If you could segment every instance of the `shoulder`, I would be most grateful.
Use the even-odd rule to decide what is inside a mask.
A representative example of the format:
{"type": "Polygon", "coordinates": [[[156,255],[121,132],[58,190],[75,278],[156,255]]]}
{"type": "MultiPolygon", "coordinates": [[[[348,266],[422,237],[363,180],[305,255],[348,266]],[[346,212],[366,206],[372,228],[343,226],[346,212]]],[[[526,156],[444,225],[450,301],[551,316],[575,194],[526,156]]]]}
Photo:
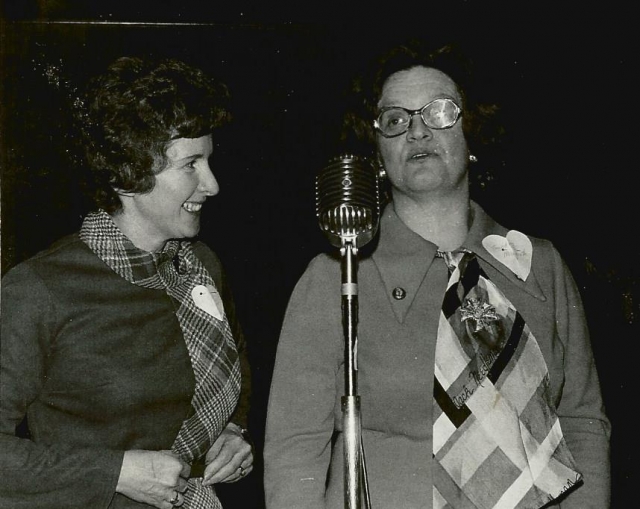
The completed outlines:
{"type": "Polygon", "coordinates": [[[562,255],[551,240],[543,238],[527,235],[531,242],[532,246],[532,259],[531,261],[533,270],[538,274],[546,272],[556,273],[563,272],[566,268],[562,255]]]}
{"type": "Polygon", "coordinates": [[[193,250],[197,257],[204,263],[205,262],[221,266],[221,262],[219,257],[216,252],[211,249],[208,245],[201,241],[195,241],[191,243],[191,245],[193,250]]]}
{"type": "Polygon", "coordinates": [[[340,293],[341,275],[340,260],[336,257],[324,253],[315,256],[308,264],[302,275],[299,279],[294,290],[294,295],[301,296],[306,296],[303,298],[318,298],[322,299],[337,292],[340,293]]]}
{"type": "Polygon", "coordinates": [[[38,276],[44,279],[63,273],[65,269],[96,265],[101,265],[106,267],[84,242],[79,239],[76,232],[60,239],[47,248],[12,267],[2,278],[4,285],[12,281],[27,278],[32,278],[38,276]]]}
{"type": "Polygon", "coordinates": [[[507,228],[487,214],[477,203],[472,204],[477,223],[471,229],[470,240],[473,250],[477,249],[481,252],[486,250],[489,254],[505,245],[508,249],[512,248],[516,250],[530,251],[532,267],[546,270],[562,268],[562,257],[553,242],[545,238],[534,236],[525,231],[515,228],[507,228]]]}
{"type": "Polygon", "coordinates": [[[209,272],[217,283],[223,275],[224,271],[223,270],[222,263],[219,257],[208,245],[201,241],[194,241],[191,245],[195,255],[209,272]]]}
{"type": "Polygon", "coordinates": [[[227,278],[227,275],[222,262],[218,254],[205,243],[201,241],[195,241],[190,244],[194,254],[212,278],[215,286],[221,293],[225,299],[230,298],[231,292],[227,278]]]}
{"type": "Polygon", "coordinates": [[[315,256],[309,263],[302,277],[305,277],[320,280],[325,280],[335,274],[340,274],[340,262],[339,255],[332,255],[323,253],[315,256]]]}

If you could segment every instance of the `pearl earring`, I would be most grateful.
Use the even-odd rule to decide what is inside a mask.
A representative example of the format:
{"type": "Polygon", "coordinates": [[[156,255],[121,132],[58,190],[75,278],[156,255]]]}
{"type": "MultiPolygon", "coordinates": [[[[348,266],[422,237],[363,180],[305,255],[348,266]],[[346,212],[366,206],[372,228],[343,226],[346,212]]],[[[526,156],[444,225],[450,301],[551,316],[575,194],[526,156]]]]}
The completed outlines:
{"type": "Polygon", "coordinates": [[[383,163],[380,157],[378,155],[377,161],[378,177],[380,180],[384,180],[387,176],[387,173],[383,163]]]}
{"type": "Polygon", "coordinates": [[[469,161],[472,163],[476,163],[478,160],[476,156],[472,154],[469,154],[469,161]]]}

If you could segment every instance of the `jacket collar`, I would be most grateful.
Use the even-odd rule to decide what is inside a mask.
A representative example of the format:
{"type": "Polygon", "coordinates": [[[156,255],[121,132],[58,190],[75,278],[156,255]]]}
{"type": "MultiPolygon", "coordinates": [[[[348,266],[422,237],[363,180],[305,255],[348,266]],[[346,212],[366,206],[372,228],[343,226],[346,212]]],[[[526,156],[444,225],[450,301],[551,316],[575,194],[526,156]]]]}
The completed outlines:
{"type": "Polygon", "coordinates": [[[546,301],[546,298],[542,290],[533,270],[533,264],[530,272],[525,281],[518,278],[513,271],[490,254],[483,246],[482,241],[486,236],[493,234],[493,235],[506,236],[509,230],[496,222],[475,202],[471,202],[472,218],[472,226],[462,247],[468,249],[476,254],[478,258],[488,265],[492,267],[509,280],[509,282],[523,291],[542,301],[546,301]]]}
{"type": "MultiPolygon", "coordinates": [[[[414,299],[436,255],[437,246],[431,242],[426,240],[408,228],[398,216],[391,201],[386,207],[380,221],[380,233],[378,245],[371,257],[377,267],[385,286],[386,292],[398,321],[402,322],[414,299]],[[406,298],[399,300],[394,299],[392,295],[395,288],[403,289],[406,293],[406,298]]],[[[491,234],[506,236],[508,230],[490,218],[478,204],[472,201],[471,205],[472,221],[470,230],[462,247],[474,252],[480,260],[481,265],[488,265],[504,276],[513,285],[542,301],[546,300],[532,269],[526,281],[519,280],[511,270],[491,255],[482,245],[482,239],[491,234]]]]}

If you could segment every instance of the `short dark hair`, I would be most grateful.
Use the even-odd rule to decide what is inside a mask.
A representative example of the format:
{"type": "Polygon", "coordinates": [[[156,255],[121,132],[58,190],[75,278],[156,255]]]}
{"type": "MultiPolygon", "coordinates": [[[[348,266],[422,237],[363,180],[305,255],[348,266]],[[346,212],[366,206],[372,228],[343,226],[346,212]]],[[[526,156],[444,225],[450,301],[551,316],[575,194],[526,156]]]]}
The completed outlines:
{"type": "Polygon", "coordinates": [[[151,191],[155,184],[155,175],[166,167],[166,150],[169,143],[176,138],[195,138],[206,135],[230,119],[226,106],[229,96],[226,86],[198,69],[178,60],[168,59],[154,61],[136,57],[121,57],[111,64],[105,72],[91,81],[87,89],[82,121],[84,149],[92,178],[90,189],[96,205],[110,213],[118,211],[122,205],[114,188],[125,192],[142,193],[151,191]]]}
{"type": "Polygon", "coordinates": [[[397,72],[421,66],[436,69],[444,73],[454,81],[462,99],[462,116],[463,128],[471,153],[475,153],[480,147],[496,140],[502,132],[502,127],[493,122],[498,105],[479,102],[476,98],[476,86],[472,60],[464,54],[461,48],[453,43],[435,48],[430,48],[425,41],[418,39],[411,39],[406,42],[393,46],[376,59],[352,81],[347,100],[347,110],[344,116],[341,137],[342,144],[369,157],[374,157],[376,136],[373,121],[379,113],[377,105],[382,93],[383,86],[388,78],[397,72]]]}

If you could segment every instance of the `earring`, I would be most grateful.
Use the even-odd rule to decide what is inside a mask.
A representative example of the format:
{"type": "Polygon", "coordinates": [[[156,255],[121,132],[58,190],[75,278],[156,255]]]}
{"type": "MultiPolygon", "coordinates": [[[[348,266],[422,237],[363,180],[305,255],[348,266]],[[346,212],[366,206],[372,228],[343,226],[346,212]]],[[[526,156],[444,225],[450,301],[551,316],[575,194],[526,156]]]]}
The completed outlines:
{"type": "Polygon", "coordinates": [[[472,163],[476,163],[478,160],[476,156],[472,154],[469,154],[469,161],[472,163]]]}
{"type": "Polygon", "coordinates": [[[378,177],[381,181],[382,180],[386,179],[387,175],[387,173],[381,158],[378,154],[377,161],[378,177]]]}

